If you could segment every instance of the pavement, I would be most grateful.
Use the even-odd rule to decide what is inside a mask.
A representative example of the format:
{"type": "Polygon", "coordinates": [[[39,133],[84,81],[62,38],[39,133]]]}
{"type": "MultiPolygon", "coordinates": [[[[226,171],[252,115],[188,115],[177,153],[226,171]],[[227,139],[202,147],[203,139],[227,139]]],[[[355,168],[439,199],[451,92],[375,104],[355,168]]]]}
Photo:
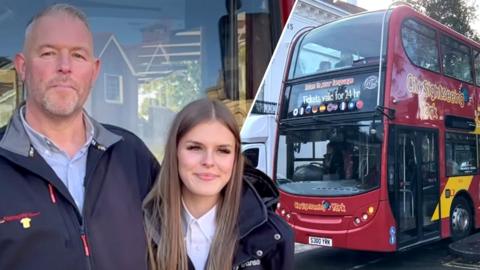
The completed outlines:
{"type": "Polygon", "coordinates": [[[295,254],[304,253],[302,252],[309,251],[315,249],[321,248],[323,247],[317,246],[304,244],[295,242],[295,254]]]}
{"type": "Polygon", "coordinates": [[[480,260],[480,232],[478,232],[465,238],[452,243],[449,245],[449,249],[455,254],[466,259],[471,260],[480,260]]]}

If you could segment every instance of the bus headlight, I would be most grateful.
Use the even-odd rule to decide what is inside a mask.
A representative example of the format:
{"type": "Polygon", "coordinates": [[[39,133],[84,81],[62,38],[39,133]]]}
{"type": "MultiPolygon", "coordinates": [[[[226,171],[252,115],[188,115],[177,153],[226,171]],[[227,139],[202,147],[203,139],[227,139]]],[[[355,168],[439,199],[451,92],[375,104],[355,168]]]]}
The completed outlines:
{"type": "Polygon", "coordinates": [[[354,223],[357,225],[359,225],[361,221],[360,218],[359,219],[358,217],[354,219],[354,223]]]}
{"type": "Polygon", "coordinates": [[[356,227],[364,224],[371,221],[376,213],[377,210],[375,205],[371,204],[368,204],[358,208],[353,216],[354,217],[353,221],[353,225],[356,227]]]}

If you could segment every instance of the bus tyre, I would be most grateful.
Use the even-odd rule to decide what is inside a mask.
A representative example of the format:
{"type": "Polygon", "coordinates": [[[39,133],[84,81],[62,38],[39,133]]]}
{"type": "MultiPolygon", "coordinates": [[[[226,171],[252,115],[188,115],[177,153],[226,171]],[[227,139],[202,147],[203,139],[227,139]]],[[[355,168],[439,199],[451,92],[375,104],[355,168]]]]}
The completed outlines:
{"type": "Polygon", "coordinates": [[[470,234],[472,229],[472,221],[473,223],[472,217],[471,210],[467,201],[464,197],[460,196],[453,199],[450,215],[450,227],[452,240],[455,241],[464,238],[470,234]]]}

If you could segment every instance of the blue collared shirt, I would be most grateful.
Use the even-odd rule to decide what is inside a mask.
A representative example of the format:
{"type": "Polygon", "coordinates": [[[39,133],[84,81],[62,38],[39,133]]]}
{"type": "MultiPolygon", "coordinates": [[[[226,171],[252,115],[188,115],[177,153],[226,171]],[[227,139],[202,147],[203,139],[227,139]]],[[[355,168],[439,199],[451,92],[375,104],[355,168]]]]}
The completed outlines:
{"type": "Polygon", "coordinates": [[[81,214],[82,213],[84,200],[84,180],[86,172],[86,167],[88,148],[92,141],[94,133],[94,127],[85,112],[83,117],[86,129],[86,142],[71,159],[68,154],[53,143],[49,138],[33,129],[24,118],[25,106],[20,109],[20,114],[21,120],[32,145],[39,154],[44,158],[47,163],[66,186],[74,200],[81,214]]]}

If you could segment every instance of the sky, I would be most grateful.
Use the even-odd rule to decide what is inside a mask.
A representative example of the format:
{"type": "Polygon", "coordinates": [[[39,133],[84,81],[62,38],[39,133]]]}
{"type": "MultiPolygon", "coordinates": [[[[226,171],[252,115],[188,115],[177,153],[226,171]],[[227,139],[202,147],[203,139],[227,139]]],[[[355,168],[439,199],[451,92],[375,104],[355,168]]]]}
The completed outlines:
{"type": "MultiPolygon", "coordinates": [[[[388,0],[357,0],[357,5],[368,10],[372,10],[385,9],[394,1],[388,0]]],[[[480,34],[480,0],[466,0],[472,3],[476,3],[477,7],[477,13],[476,20],[473,24],[472,26],[476,31],[476,32],[480,34]]]]}

